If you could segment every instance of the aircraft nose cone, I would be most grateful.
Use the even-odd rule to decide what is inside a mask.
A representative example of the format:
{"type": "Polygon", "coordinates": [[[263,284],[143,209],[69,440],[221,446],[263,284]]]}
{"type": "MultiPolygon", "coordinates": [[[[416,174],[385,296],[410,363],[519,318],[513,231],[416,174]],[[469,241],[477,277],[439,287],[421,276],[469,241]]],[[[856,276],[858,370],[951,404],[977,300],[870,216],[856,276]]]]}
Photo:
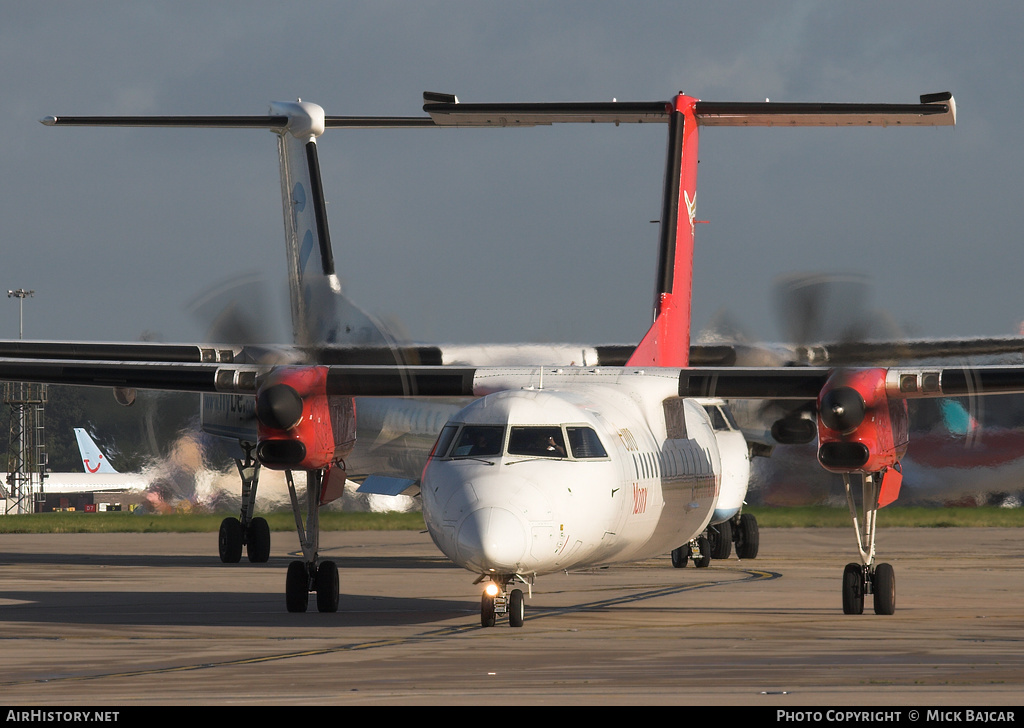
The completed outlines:
{"type": "Polygon", "coordinates": [[[464,519],[458,530],[458,547],[460,560],[483,571],[516,571],[526,552],[527,542],[523,524],[513,513],[503,508],[493,507],[485,507],[472,512],[464,519]]]}

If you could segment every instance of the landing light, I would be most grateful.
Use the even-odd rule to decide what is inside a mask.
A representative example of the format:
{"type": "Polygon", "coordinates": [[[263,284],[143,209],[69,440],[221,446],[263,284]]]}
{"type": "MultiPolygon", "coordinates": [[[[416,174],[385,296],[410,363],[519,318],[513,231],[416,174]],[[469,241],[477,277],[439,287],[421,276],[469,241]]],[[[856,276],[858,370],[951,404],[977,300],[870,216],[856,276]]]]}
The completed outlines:
{"type": "Polygon", "coordinates": [[[496,596],[499,592],[499,588],[497,584],[492,581],[487,584],[484,589],[485,595],[492,597],[496,596]]]}

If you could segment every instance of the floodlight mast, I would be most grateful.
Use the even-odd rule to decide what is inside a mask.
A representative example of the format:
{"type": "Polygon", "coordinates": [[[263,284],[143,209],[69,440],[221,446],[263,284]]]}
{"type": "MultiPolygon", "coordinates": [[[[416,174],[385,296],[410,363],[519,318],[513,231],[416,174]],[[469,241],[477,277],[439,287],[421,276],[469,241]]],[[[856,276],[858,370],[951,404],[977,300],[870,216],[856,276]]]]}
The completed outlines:
{"type": "Polygon", "coordinates": [[[8,298],[19,298],[19,340],[23,340],[23,306],[25,298],[34,296],[34,290],[26,290],[22,288],[14,290],[8,290],[8,298]]]}

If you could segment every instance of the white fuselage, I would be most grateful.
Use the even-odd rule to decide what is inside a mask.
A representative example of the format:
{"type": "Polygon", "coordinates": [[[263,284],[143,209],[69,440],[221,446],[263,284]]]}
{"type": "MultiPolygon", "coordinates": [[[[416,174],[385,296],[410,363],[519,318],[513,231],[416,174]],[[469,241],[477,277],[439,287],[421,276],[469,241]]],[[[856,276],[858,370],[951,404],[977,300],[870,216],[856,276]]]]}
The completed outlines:
{"type": "Polygon", "coordinates": [[[748,444],[726,402],[718,399],[698,399],[710,416],[715,434],[722,464],[722,475],[718,502],[711,523],[716,524],[729,520],[738,514],[745,502],[751,475],[750,453],[748,444]]]}
{"type": "Polygon", "coordinates": [[[577,383],[572,375],[546,374],[541,386],[496,391],[471,403],[448,422],[424,471],[421,486],[425,524],[438,547],[454,562],[477,573],[523,576],[652,557],[687,543],[706,529],[718,502],[722,471],[718,443],[707,412],[698,402],[677,397],[677,377],[637,373],[577,383]]]}

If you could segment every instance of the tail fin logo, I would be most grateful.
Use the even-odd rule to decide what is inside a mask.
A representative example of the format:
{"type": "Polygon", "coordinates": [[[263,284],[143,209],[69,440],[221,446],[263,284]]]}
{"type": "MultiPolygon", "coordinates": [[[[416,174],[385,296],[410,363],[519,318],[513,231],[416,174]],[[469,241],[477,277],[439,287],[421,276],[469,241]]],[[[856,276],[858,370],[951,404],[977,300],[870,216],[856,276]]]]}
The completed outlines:
{"type": "Polygon", "coordinates": [[[101,473],[112,474],[117,472],[111,465],[100,449],[84,429],[80,428],[74,428],[75,433],[83,463],[86,472],[94,474],[101,473]]]}
{"type": "Polygon", "coordinates": [[[299,265],[300,277],[304,274],[308,260],[313,250],[314,246],[313,236],[311,231],[307,230],[301,244],[299,256],[299,265]]]}

